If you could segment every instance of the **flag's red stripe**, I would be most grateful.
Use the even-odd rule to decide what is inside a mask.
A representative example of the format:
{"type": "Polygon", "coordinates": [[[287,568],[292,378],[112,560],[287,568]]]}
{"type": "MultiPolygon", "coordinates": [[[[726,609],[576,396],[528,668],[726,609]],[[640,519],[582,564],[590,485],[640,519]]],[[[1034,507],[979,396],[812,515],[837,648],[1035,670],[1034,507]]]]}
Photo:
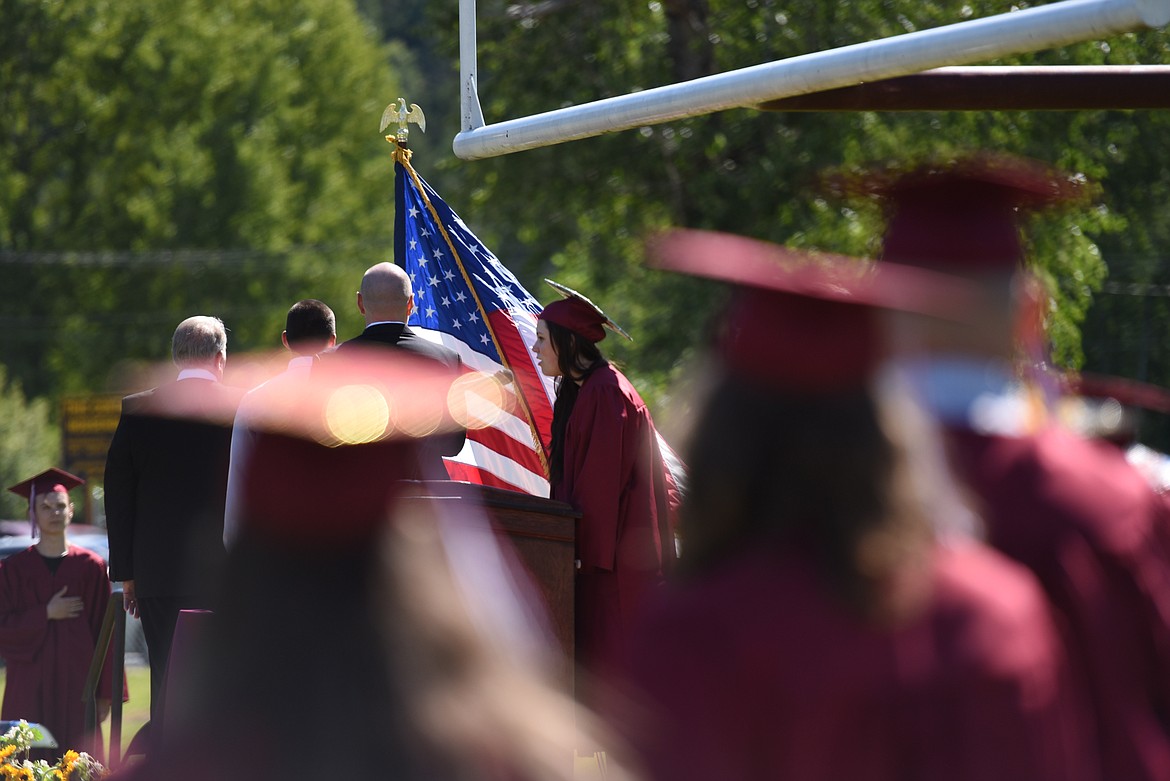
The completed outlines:
{"type": "Polygon", "coordinates": [[[526,491],[509,483],[492,473],[472,465],[446,460],[445,464],[449,475],[452,480],[462,481],[499,488],[520,493],[527,493],[526,491]]]}
{"type": "Polygon", "coordinates": [[[493,429],[468,430],[467,437],[490,449],[498,454],[515,462],[537,475],[545,476],[545,472],[539,457],[532,447],[528,447],[509,436],[493,429]]]}
{"type": "MultiPolygon", "coordinates": [[[[524,343],[509,313],[501,311],[493,311],[488,314],[489,321],[497,341],[507,359],[508,367],[513,373],[515,382],[520,389],[520,394],[527,402],[534,419],[534,423],[543,438],[550,435],[552,420],[552,409],[543,383],[532,361],[529,349],[524,343]]],[[[543,444],[547,452],[549,442],[544,440],[543,444]]],[[[537,473],[545,473],[542,468],[537,473]]]]}

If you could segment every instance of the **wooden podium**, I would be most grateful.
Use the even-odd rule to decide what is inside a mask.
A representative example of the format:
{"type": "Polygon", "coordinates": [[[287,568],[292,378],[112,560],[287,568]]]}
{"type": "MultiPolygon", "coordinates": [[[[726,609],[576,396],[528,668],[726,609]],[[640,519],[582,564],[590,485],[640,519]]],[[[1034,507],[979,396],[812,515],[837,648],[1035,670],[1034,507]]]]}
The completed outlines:
{"type": "Polygon", "coordinates": [[[551,626],[563,649],[571,670],[574,659],[574,609],[575,545],[576,523],[581,514],[565,503],[541,497],[463,482],[449,481],[425,481],[420,483],[423,496],[432,500],[472,502],[483,508],[497,532],[505,536],[520,560],[532,576],[546,603],[551,626]]]}

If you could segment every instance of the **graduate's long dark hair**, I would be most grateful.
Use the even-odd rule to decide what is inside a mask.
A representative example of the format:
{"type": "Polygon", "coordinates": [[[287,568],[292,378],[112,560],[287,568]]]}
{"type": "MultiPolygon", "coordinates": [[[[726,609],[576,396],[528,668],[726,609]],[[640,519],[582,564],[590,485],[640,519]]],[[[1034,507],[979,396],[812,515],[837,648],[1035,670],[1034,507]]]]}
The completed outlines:
{"type": "Polygon", "coordinates": [[[879,618],[898,612],[892,596],[895,582],[918,562],[931,533],[927,516],[914,500],[905,454],[887,432],[888,425],[874,396],[865,388],[823,395],[794,395],[755,385],[741,377],[724,376],[709,396],[688,451],[689,491],[679,513],[684,550],[679,564],[689,575],[707,571],[736,552],[768,545],[797,550],[810,557],[831,592],[866,617],[879,618]]]}
{"type": "Polygon", "coordinates": [[[545,319],[551,341],[557,356],[558,368],[561,374],[557,387],[557,394],[553,409],[552,434],[550,452],[550,476],[554,485],[560,481],[564,473],[564,443],[566,427],[576,402],[580,387],[577,381],[583,380],[599,368],[608,364],[597,345],[572,331],[545,319]]]}

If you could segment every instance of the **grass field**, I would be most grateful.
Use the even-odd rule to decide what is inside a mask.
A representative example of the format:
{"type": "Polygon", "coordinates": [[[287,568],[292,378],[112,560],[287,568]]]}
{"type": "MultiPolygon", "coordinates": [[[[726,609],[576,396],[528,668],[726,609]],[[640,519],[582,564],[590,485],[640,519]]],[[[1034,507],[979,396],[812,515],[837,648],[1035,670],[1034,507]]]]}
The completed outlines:
{"type": "MultiPolygon", "coordinates": [[[[149,668],[144,665],[134,665],[126,667],[126,676],[130,694],[130,700],[123,704],[122,731],[121,747],[123,753],[133,737],[149,718],[150,697],[149,668]]],[[[2,698],[7,680],[7,668],[0,667],[0,698],[2,698]]],[[[108,718],[103,725],[103,735],[107,741],[109,738],[110,721],[108,718]]]]}

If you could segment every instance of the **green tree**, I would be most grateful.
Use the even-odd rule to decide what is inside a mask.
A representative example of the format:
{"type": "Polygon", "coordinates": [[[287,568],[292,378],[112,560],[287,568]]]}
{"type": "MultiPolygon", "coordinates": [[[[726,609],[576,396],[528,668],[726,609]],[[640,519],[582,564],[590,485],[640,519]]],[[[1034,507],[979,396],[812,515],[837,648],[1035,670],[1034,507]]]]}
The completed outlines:
{"type": "Polygon", "coordinates": [[[352,289],[364,268],[387,254],[392,234],[392,174],[388,145],[375,133],[382,108],[400,92],[389,63],[410,64],[403,47],[384,45],[347,0],[251,0],[165,4],[0,0],[0,83],[4,84],[6,120],[0,128],[0,267],[6,294],[0,308],[0,357],[31,395],[100,389],[117,360],[165,358],[173,327],[195,312],[220,315],[232,330],[232,349],[278,346],[284,311],[296,299],[316,296],[334,305],[344,327],[353,328],[352,289]]]}
{"type": "MultiPolygon", "coordinates": [[[[0,364],[0,431],[5,432],[0,438],[0,488],[6,488],[59,463],[61,452],[60,432],[50,423],[49,404],[46,399],[27,399],[20,384],[10,379],[4,366],[0,364]]],[[[27,516],[28,508],[27,501],[5,490],[0,496],[0,519],[19,519],[27,516]]]]}
{"type": "MultiPolygon", "coordinates": [[[[465,216],[535,293],[540,276],[551,275],[589,292],[634,333],[637,342],[610,350],[628,361],[636,382],[660,399],[676,386],[705,316],[722,297],[718,288],[643,270],[640,243],[645,232],[666,225],[719,229],[797,245],[858,254],[875,252],[880,221],[871,208],[825,196],[817,177],[825,171],[849,172],[893,160],[906,162],[964,150],[991,149],[1036,157],[1080,174],[1099,187],[1095,206],[1046,217],[1035,225],[1035,256],[1055,298],[1049,327],[1058,364],[1069,368],[1083,365],[1081,327],[1113,257],[1165,245],[1170,222],[1165,211],[1170,149],[1155,140],[1170,135],[1166,112],[1040,112],[788,113],[735,110],[454,166],[465,216]]],[[[493,122],[825,49],[1009,11],[1009,3],[989,0],[963,3],[892,0],[828,3],[809,0],[664,0],[635,5],[612,0],[519,4],[484,0],[478,6],[480,91],[485,117],[493,122]]],[[[1170,38],[1165,31],[1145,31],[986,64],[1120,64],[1164,61],[1170,38]]],[[[431,11],[451,56],[456,52],[454,8],[436,3],[431,11]]]]}

